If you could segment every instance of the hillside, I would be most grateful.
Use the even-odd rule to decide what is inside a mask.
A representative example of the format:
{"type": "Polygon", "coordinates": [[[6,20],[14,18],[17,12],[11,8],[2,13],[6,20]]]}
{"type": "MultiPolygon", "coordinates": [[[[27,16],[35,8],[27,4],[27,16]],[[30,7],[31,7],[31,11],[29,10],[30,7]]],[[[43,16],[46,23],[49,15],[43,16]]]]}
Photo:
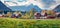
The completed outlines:
{"type": "Polygon", "coordinates": [[[60,12],[60,5],[59,5],[53,9],[54,11],[59,12],[60,12]]]}
{"type": "Polygon", "coordinates": [[[0,1],[0,10],[5,11],[13,11],[5,5],[0,1]]]}

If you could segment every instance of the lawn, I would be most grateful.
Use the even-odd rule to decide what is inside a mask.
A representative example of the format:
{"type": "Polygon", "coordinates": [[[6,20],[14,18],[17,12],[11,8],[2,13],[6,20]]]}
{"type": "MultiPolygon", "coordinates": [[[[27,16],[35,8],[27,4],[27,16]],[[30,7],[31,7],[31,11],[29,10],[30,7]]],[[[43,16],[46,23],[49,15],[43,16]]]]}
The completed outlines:
{"type": "Polygon", "coordinates": [[[0,28],[60,28],[60,19],[37,19],[39,20],[35,19],[21,19],[9,18],[0,18],[0,28]]]}

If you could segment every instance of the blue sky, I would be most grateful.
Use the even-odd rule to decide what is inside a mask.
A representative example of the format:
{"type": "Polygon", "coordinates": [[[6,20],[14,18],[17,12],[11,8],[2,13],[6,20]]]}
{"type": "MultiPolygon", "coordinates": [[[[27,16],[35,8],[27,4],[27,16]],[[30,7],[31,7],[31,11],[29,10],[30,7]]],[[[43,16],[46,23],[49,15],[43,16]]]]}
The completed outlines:
{"type": "Polygon", "coordinates": [[[48,8],[56,4],[57,4],[55,0],[42,0],[42,3],[45,5],[44,8],[48,8]]]}

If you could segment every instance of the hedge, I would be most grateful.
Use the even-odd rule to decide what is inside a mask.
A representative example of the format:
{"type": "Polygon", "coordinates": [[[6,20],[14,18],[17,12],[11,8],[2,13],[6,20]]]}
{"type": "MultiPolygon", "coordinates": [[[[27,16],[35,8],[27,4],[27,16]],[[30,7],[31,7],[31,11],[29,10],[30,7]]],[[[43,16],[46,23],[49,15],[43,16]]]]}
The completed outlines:
{"type": "Polygon", "coordinates": [[[60,20],[56,19],[50,20],[51,19],[46,20],[48,19],[43,20],[42,18],[42,20],[30,19],[7,19],[1,18],[0,21],[0,28],[60,28],[60,20]]]}

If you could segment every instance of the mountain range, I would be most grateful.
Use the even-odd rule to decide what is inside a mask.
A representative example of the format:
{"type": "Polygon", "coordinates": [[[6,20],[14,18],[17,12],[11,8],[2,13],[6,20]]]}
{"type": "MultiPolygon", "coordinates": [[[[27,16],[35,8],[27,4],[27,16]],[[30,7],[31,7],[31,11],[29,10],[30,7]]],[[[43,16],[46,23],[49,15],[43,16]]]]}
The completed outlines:
{"type": "MultiPolygon", "coordinates": [[[[41,12],[43,10],[40,8],[36,5],[31,4],[27,6],[23,5],[24,6],[11,6],[7,7],[7,6],[4,2],[3,4],[0,0],[0,10],[2,10],[2,9],[6,11],[6,10],[10,11],[8,10],[17,11],[30,11],[33,7],[37,12],[41,12]]],[[[52,10],[57,10],[55,11],[60,12],[60,5],[57,6],[57,7],[52,10]]],[[[13,3],[14,3],[14,2],[13,1],[13,3]]],[[[16,3],[15,2],[15,4],[16,4],[16,3]]]]}
{"type": "Polygon", "coordinates": [[[35,5],[32,4],[28,6],[12,6],[8,7],[13,10],[11,11],[30,11],[33,7],[37,12],[41,12],[42,9],[35,5]]]}
{"type": "Polygon", "coordinates": [[[59,12],[60,12],[60,5],[59,5],[53,9],[54,11],[59,12]]]}
{"type": "Polygon", "coordinates": [[[3,11],[11,11],[11,9],[9,8],[0,1],[0,10],[3,11]]]}

